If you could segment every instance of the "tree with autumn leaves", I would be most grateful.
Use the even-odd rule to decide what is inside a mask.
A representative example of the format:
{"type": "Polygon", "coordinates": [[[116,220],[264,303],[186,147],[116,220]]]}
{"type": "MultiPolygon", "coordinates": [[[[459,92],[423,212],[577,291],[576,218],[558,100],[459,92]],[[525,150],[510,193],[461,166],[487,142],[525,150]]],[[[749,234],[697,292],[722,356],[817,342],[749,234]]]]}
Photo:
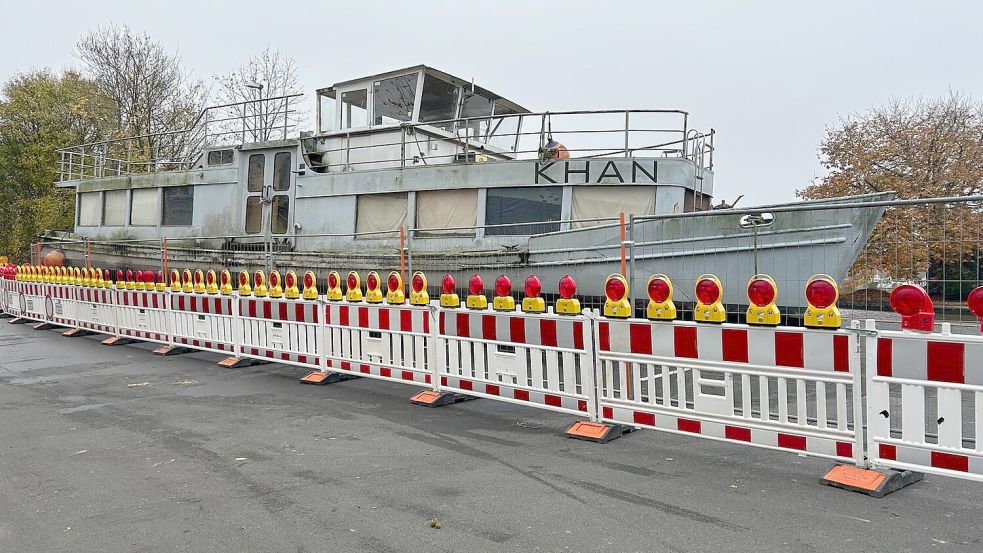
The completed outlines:
{"type": "MultiPolygon", "coordinates": [[[[828,173],[817,182],[799,191],[798,195],[807,200],[892,191],[901,199],[916,199],[971,196],[983,193],[983,105],[966,95],[951,93],[944,98],[895,100],[885,106],[843,119],[836,126],[828,128],[820,147],[820,158],[828,173]]],[[[978,253],[983,225],[980,203],[958,202],[888,208],[850,273],[846,286],[848,290],[872,286],[876,283],[907,281],[927,283],[930,293],[937,296],[944,292],[947,299],[963,298],[980,281],[978,253]]]]}

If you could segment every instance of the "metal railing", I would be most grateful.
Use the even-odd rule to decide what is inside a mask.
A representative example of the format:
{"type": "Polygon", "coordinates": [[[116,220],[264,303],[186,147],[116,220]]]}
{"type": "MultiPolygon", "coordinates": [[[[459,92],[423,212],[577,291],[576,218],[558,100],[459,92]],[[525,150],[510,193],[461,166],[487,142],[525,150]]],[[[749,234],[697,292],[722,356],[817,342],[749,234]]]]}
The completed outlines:
{"type": "Polygon", "coordinates": [[[293,138],[298,136],[298,99],[304,95],[295,94],[206,107],[190,126],[184,129],[106,140],[57,149],[59,156],[58,182],[168,171],[187,170],[195,166],[206,149],[224,146],[232,146],[244,143],[293,138]]]}

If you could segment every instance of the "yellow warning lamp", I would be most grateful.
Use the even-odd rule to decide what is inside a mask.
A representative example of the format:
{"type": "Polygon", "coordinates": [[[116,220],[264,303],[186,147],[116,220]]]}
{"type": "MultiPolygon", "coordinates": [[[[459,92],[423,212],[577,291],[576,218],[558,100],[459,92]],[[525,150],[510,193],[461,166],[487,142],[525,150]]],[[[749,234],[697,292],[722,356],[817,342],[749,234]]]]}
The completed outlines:
{"type": "Polygon", "coordinates": [[[200,294],[204,294],[206,290],[205,280],[204,276],[204,272],[200,269],[196,269],[194,273],[193,288],[194,293],[200,294]]]}
{"type": "MultiPolygon", "coordinates": [[[[116,270],[115,289],[121,290],[125,289],[126,285],[124,276],[124,272],[120,269],[116,270]]],[[[74,276],[70,270],[70,279],[74,285],[74,276]]]]}
{"type": "Polygon", "coordinates": [[[143,272],[143,280],[146,291],[154,291],[156,288],[156,274],[152,270],[148,269],[143,272]]]}
{"type": "Polygon", "coordinates": [[[243,270],[238,273],[238,294],[241,296],[252,296],[252,290],[250,282],[250,275],[249,271],[243,270]]]}
{"type": "Polygon", "coordinates": [[[721,281],[715,275],[707,274],[703,274],[697,278],[695,289],[695,293],[697,300],[694,312],[694,321],[721,323],[726,321],[726,312],[722,303],[723,291],[723,287],[721,281]]]}
{"type": "Polygon", "coordinates": [[[430,299],[427,290],[427,280],[424,273],[419,271],[414,273],[411,279],[410,304],[415,305],[420,305],[424,306],[429,304],[430,299]]]}
{"type": "Polygon", "coordinates": [[[58,274],[57,267],[51,266],[44,266],[45,282],[52,284],[57,284],[57,276],[58,274]]]}
{"type": "Polygon", "coordinates": [[[479,310],[483,309],[487,309],[487,299],[484,293],[483,282],[480,276],[476,273],[470,277],[468,285],[468,295],[466,298],[466,307],[470,309],[475,309],[479,310]]]}
{"type": "Polygon", "coordinates": [[[61,267],[52,267],[51,282],[55,284],[62,284],[61,279],[61,267]]]}
{"type": "Polygon", "coordinates": [[[90,281],[90,285],[94,287],[100,288],[103,286],[102,277],[102,271],[98,268],[92,268],[91,271],[90,281]]]}
{"type": "Polygon", "coordinates": [[[134,274],[134,284],[136,290],[140,290],[153,289],[152,283],[149,288],[145,282],[145,274],[142,270],[137,270],[134,274]]]}
{"type": "Polygon", "coordinates": [[[60,284],[68,284],[68,267],[58,267],[57,279],[60,284]]]}
{"type": "Polygon", "coordinates": [[[807,308],[804,315],[804,326],[811,328],[841,328],[842,319],[836,304],[838,297],[838,287],[834,278],[825,274],[818,274],[811,277],[807,282],[805,289],[805,295],[807,302],[807,308]]]}
{"type": "Polygon", "coordinates": [[[74,267],[73,270],[73,284],[76,285],[81,285],[82,278],[81,273],[81,271],[79,267],[74,267]]]}
{"type": "Polygon", "coordinates": [[[20,265],[16,267],[16,270],[14,280],[19,281],[23,280],[24,276],[24,265],[20,265]]]}
{"type": "Polygon", "coordinates": [[[253,275],[253,295],[256,297],[267,297],[268,291],[266,284],[266,276],[263,270],[257,270],[253,275]]]}
{"type": "Polygon", "coordinates": [[[284,280],[284,296],[288,299],[298,299],[300,296],[296,273],[292,270],[285,271],[284,280]]]}
{"type": "Polygon", "coordinates": [[[377,272],[372,271],[367,274],[366,281],[366,285],[365,300],[369,303],[381,303],[384,297],[381,288],[380,278],[377,272]]]}
{"type": "Polygon", "coordinates": [[[103,287],[107,289],[112,289],[114,286],[114,282],[112,278],[111,271],[106,269],[103,276],[103,287]]]}
{"type": "Polygon", "coordinates": [[[29,265],[25,265],[25,275],[24,280],[28,282],[34,281],[33,280],[34,270],[33,266],[29,265]]]}
{"type": "Polygon", "coordinates": [[[747,292],[749,306],[746,312],[746,323],[754,325],[778,326],[781,321],[781,314],[776,304],[778,293],[777,283],[769,275],[759,274],[754,276],[748,281],[747,292]]]}
{"type": "Polygon", "coordinates": [[[135,281],[136,276],[133,271],[128,269],[125,275],[125,288],[128,290],[136,290],[136,279],[135,281]]]}
{"type": "Polygon", "coordinates": [[[185,269],[182,273],[182,292],[187,293],[194,293],[194,288],[191,269],[185,269]]]}
{"type": "Polygon", "coordinates": [[[535,275],[529,275],[524,282],[524,290],[525,294],[521,306],[521,311],[529,313],[540,313],[545,312],[546,308],[545,300],[541,296],[542,285],[540,279],[535,275]]]}
{"type": "Polygon", "coordinates": [[[159,292],[163,292],[166,290],[167,286],[164,274],[162,270],[157,272],[156,277],[155,291],[159,292]]]}
{"type": "Polygon", "coordinates": [[[574,279],[569,275],[565,275],[558,281],[558,289],[561,297],[556,303],[555,309],[558,314],[573,315],[579,314],[581,310],[581,306],[580,301],[574,298],[577,289],[577,285],[574,279]]]}
{"type": "Polygon", "coordinates": [[[81,279],[79,283],[82,286],[90,286],[91,284],[90,274],[88,268],[83,268],[81,271],[81,279]]]}
{"type": "Polygon", "coordinates": [[[511,294],[511,280],[504,274],[496,278],[494,287],[495,289],[495,296],[493,299],[493,309],[496,311],[515,311],[515,301],[511,294]]]}
{"type": "Polygon", "coordinates": [[[341,281],[340,274],[336,271],[330,271],[327,278],[327,282],[326,299],[330,301],[339,301],[345,298],[341,288],[341,281]]]}
{"type": "Polygon", "coordinates": [[[283,291],[281,274],[276,270],[270,272],[268,282],[269,297],[278,299],[283,297],[283,291]]]}
{"type": "Polygon", "coordinates": [[[361,282],[359,274],[355,271],[350,271],[347,276],[346,282],[347,288],[346,296],[345,297],[347,301],[354,302],[358,302],[362,301],[363,297],[361,289],[361,282]]]}
{"type": "Polygon", "coordinates": [[[308,300],[316,300],[318,296],[317,281],[315,273],[311,271],[306,271],[304,275],[304,286],[302,294],[303,299],[308,300]]]}
{"type": "Polygon", "coordinates": [[[440,306],[447,308],[456,308],[460,306],[460,302],[459,297],[456,293],[455,289],[456,287],[454,279],[449,273],[442,276],[441,286],[442,292],[439,299],[440,306]]]}
{"type": "Polygon", "coordinates": [[[48,281],[47,280],[47,276],[48,270],[47,266],[40,266],[39,269],[39,281],[43,283],[48,281]]]}
{"type": "Polygon", "coordinates": [[[655,274],[650,277],[647,286],[647,293],[650,301],[647,306],[646,313],[648,319],[655,320],[674,320],[677,315],[676,307],[672,299],[673,293],[673,287],[671,281],[667,275],[661,274],[655,274]]]}
{"type": "Polygon", "coordinates": [[[603,309],[603,313],[605,317],[621,318],[628,318],[632,316],[632,311],[630,303],[628,299],[629,286],[627,281],[623,275],[616,273],[608,276],[605,281],[605,303],[603,309]]]}
{"type": "Polygon", "coordinates": [[[222,295],[231,295],[233,292],[231,272],[227,269],[224,269],[219,275],[219,279],[220,283],[219,290],[222,295]]]}
{"type": "Polygon", "coordinates": [[[212,295],[220,293],[219,292],[218,280],[216,272],[212,269],[209,269],[206,274],[205,278],[206,282],[205,292],[212,295]]]}
{"type": "Polygon", "coordinates": [[[169,285],[171,292],[181,292],[180,275],[178,269],[172,269],[170,273],[170,278],[169,285]]]}
{"type": "Polygon", "coordinates": [[[405,303],[405,295],[403,283],[401,276],[398,272],[392,270],[387,277],[387,287],[386,302],[390,304],[400,305],[405,303]]]}

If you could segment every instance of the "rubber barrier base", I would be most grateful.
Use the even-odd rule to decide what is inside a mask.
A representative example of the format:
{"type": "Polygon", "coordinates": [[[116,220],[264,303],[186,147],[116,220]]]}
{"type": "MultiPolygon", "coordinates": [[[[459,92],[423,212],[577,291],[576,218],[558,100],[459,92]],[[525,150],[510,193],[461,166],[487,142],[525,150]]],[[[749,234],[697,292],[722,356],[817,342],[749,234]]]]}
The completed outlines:
{"type": "Polygon", "coordinates": [[[217,364],[222,367],[229,368],[239,368],[249,366],[265,364],[270,362],[251,358],[247,358],[234,356],[230,356],[218,362],[217,364]]]}
{"type": "Polygon", "coordinates": [[[125,345],[130,344],[136,341],[128,338],[113,336],[101,342],[103,345],[112,346],[125,345]]]}
{"type": "Polygon", "coordinates": [[[821,480],[822,484],[872,496],[876,498],[880,498],[922,480],[924,475],[915,471],[886,469],[864,469],[850,465],[836,465],[821,480]]]}
{"type": "Polygon", "coordinates": [[[634,428],[629,426],[624,425],[585,421],[577,421],[564,433],[570,438],[599,443],[606,443],[634,430],[634,428]]]}
{"type": "Polygon", "coordinates": [[[191,353],[196,351],[192,349],[179,346],[163,346],[153,350],[154,355],[169,356],[178,355],[182,354],[191,353]]]}
{"type": "Polygon", "coordinates": [[[32,322],[30,319],[15,317],[16,318],[12,318],[9,322],[11,324],[23,324],[27,323],[32,322]]]}
{"type": "Polygon", "coordinates": [[[79,337],[88,336],[96,333],[88,330],[78,328],[74,328],[66,331],[62,333],[63,336],[68,337],[79,337]]]}
{"type": "Polygon", "coordinates": [[[53,323],[46,322],[43,322],[33,325],[34,330],[49,330],[57,328],[61,328],[61,326],[53,323]]]}
{"type": "Polygon", "coordinates": [[[448,392],[422,391],[410,398],[411,403],[418,405],[429,407],[439,407],[476,399],[476,397],[467,395],[448,392]]]}
{"type": "Polygon", "coordinates": [[[329,372],[313,371],[301,378],[300,382],[304,384],[320,385],[324,385],[336,383],[354,379],[358,376],[348,374],[329,372]]]}

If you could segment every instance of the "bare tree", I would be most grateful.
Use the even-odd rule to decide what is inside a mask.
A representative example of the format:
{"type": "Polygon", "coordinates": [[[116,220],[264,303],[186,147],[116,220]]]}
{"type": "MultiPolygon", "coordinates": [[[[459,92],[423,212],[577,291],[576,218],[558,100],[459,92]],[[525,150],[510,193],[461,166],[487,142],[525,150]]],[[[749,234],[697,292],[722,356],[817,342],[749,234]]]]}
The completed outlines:
{"type": "Polygon", "coordinates": [[[83,63],[86,76],[91,79],[113,107],[116,126],[120,136],[142,136],[141,140],[130,142],[126,154],[129,158],[138,157],[155,162],[187,155],[196,147],[187,143],[190,135],[162,135],[166,132],[185,129],[194,124],[203,107],[207,93],[202,82],[182,67],[182,59],[175,53],[171,53],[147,34],[134,32],[127,26],[95,29],[84,36],[77,45],[77,54],[83,63]],[[132,152],[133,145],[139,145],[141,152],[132,152]]]}
{"type": "Polygon", "coordinates": [[[230,126],[224,131],[232,135],[241,134],[243,140],[265,141],[283,136],[305,115],[298,98],[285,98],[302,92],[297,73],[295,59],[269,47],[261,53],[253,56],[243,65],[224,75],[214,77],[218,85],[217,97],[220,104],[229,105],[226,109],[239,124],[230,126]]]}

